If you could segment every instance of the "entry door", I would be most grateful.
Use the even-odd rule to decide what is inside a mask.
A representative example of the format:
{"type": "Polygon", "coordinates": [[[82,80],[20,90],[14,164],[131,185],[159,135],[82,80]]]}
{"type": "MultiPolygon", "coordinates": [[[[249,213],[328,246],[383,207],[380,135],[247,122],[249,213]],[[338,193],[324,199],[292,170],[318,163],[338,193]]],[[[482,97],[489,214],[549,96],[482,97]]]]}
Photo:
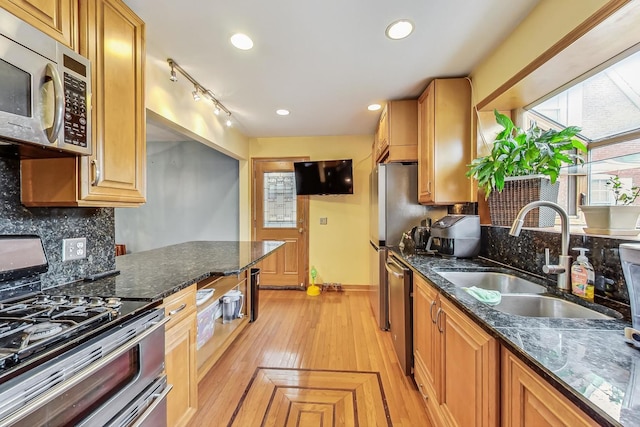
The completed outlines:
{"type": "Polygon", "coordinates": [[[273,286],[285,288],[306,288],[308,273],[308,196],[296,196],[293,162],[306,159],[294,159],[289,158],[276,160],[270,159],[253,159],[253,237],[255,241],[274,240],[286,241],[285,246],[261,262],[261,286],[273,286]]]}

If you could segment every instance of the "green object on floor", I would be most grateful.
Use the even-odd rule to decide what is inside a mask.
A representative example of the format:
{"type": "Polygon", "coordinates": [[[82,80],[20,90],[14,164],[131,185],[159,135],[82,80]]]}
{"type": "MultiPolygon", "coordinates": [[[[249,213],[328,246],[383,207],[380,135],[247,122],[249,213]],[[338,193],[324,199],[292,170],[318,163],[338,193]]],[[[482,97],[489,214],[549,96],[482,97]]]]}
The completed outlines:
{"type": "Polygon", "coordinates": [[[501,295],[499,291],[482,289],[475,286],[463,288],[465,291],[480,301],[487,304],[492,305],[498,305],[501,301],[501,295]]]}

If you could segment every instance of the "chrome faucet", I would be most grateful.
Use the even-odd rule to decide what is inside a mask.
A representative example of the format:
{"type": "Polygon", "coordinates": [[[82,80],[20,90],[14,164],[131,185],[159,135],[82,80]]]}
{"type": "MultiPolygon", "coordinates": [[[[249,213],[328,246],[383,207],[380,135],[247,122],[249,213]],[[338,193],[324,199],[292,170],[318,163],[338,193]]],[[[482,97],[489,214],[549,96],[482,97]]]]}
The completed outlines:
{"type": "Polygon", "coordinates": [[[545,264],[542,271],[547,274],[557,274],[557,288],[566,291],[571,291],[569,276],[571,265],[571,258],[568,254],[570,233],[569,228],[569,219],[567,213],[562,207],[555,203],[546,201],[534,201],[524,206],[519,212],[511,227],[509,234],[512,236],[519,236],[524,223],[524,219],[529,211],[535,208],[542,207],[547,207],[553,209],[560,215],[562,235],[561,238],[561,251],[559,257],[558,265],[551,265],[549,257],[549,249],[545,247],[545,264]]]}

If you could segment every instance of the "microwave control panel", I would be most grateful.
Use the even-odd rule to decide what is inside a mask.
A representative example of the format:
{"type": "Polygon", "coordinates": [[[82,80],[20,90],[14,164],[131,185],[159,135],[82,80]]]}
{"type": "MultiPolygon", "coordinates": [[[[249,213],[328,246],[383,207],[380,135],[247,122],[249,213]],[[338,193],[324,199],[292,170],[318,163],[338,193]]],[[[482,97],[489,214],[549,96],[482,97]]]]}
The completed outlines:
{"type": "Polygon", "coordinates": [[[86,148],[88,145],[87,118],[87,97],[86,82],[67,73],[64,74],[65,109],[64,116],[64,143],[86,148]]]}

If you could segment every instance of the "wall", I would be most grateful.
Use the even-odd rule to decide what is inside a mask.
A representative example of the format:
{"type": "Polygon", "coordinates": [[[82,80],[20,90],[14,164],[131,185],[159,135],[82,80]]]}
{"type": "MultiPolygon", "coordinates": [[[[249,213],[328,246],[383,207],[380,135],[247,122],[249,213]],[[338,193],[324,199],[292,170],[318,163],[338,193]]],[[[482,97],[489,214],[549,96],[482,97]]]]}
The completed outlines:
{"type": "Polygon", "coordinates": [[[191,240],[238,240],[239,228],[239,206],[238,161],[195,141],[173,142],[159,142],[147,141],[147,203],[139,208],[116,208],[115,217],[116,242],[126,244],[128,252],[137,252],[191,240]]]}
{"type": "Polygon", "coordinates": [[[114,236],[114,210],[110,208],[93,209],[87,208],[26,208],[20,204],[20,165],[19,160],[0,158],[0,234],[34,234],[41,237],[49,265],[48,272],[42,275],[42,286],[46,288],[84,278],[87,275],[115,269],[114,236]],[[87,237],[87,259],[62,262],[62,238],[87,237]]]}
{"type": "MultiPolygon", "coordinates": [[[[152,41],[147,41],[146,70],[146,91],[145,98],[147,110],[147,116],[154,120],[179,131],[190,139],[197,141],[231,157],[239,161],[239,207],[240,223],[239,239],[244,240],[250,240],[250,227],[249,158],[249,139],[242,134],[242,123],[236,121],[231,128],[226,127],[224,121],[225,117],[213,115],[213,106],[211,102],[194,102],[191,93],[193,88],[186,78],[179,78],[177,82],[170,82],[169,77],[170,69],[165,59],[180,54],[176,52],[164,52],[162,48],[154,45],[152,41]]],[[[175,59],[180,63],[179,58],[175,59]]]]}
{"type": "Polygon", "coordinates": [[[309,266],[315,266],[318,272],[317,283],[328,282],[338,282],[351,285],[365,285],[369,283],[369,260],[368,256],[369,242],[369,173],[371,169],[371,151],[372,135],[358,136],[306,137],[282,138],[259,138],[251,140],[250,152],[252,158],[273,158],[303,156],[309,156],[311,160],[336,159],[349,158],[353,160],[354,180],[354,194],[335,196],[310,196],[309,217],[310,224],[309,235],[309,266]],[[328,218],[327,225],[319,225],[322,217],[328,218]]]}
{"type": "Polygon", "coordinates": [[[542,0],[515,30],[510,34],[500,46],[496,49],[471,72],[474,88],[474,102],[479,102],[485,98],[580,24],[586,20],[596,11],[609,2],[609,0],[542,0]]]}

